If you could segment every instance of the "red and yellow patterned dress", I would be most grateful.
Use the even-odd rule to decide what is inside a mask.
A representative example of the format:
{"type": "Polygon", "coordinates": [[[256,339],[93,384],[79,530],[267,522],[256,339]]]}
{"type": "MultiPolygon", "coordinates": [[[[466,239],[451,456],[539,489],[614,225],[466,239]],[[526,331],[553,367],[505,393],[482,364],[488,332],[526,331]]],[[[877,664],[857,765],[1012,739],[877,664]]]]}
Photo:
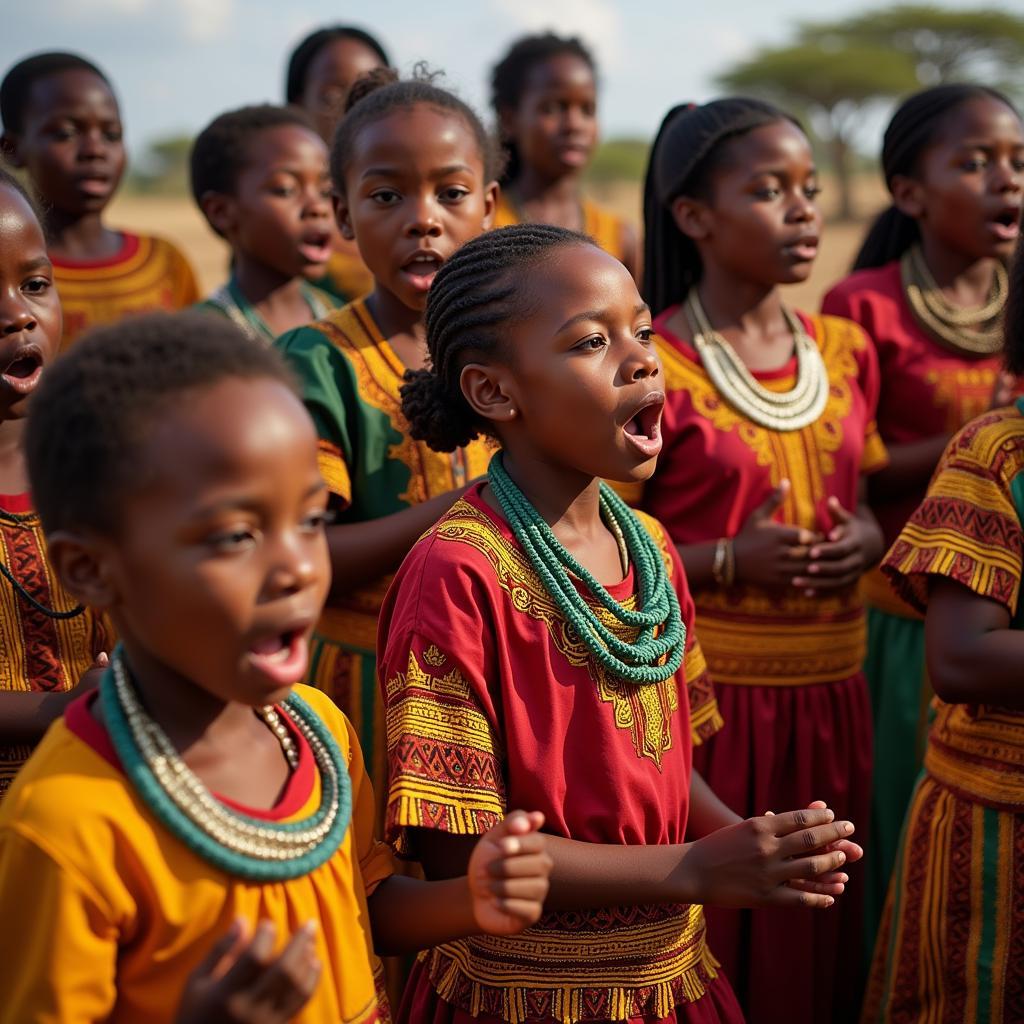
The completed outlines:
{"type": "MultiPolygon", "coordinates": [[[[633,254],[626,252],[627,236],[625,222],[615,214],[590,200],[582,199],[581,204],[583,219],[582,233],[593,239],[598,246],[622,262],[626,262],[633,254]]],[[[494,228],[505,227],[521,223],[522,216],[506,195],[502,194],[499,199],[495,214],[494,228]]]]}
{"type": "MultiPolygon", "coordinates": [[[[492,451],[491,443],[479,439],[453,453],[438,453],[410,437],[401,408],[400,389],[406,369],[377,326],[362,299],[313,324],[288,332],[275,341],[299,376],[304,401],[319,433],[319,466],[331,494],[330,504],[340,524],[361,522],[386,516],[448,492],[485,473],[492,451]]],[[[309,682],[329,695],[355,725],[381,810],[388,785],[384,721],[377,682],[375,646],[379,611],[393,574],[388,571],[375,581],[333,600],[322,616],[313,641],[309,682]]]]}
{"type": "MultiPolygon", "coordinates": [[[[856,588],[808,597],[794,590],[769,590],[741,583],[730,588],[708,587],[693,590],[701,638],[726,726],[694,754],[694,764],[720,798],[742,817],[804,807],[816,799],[826,800],[838,816],[853,819],[864,841],[869,808],[871,767],[871,725],[866,684],[860,670],[865,642],[864,611],[856,588]]],[[[760,427],[728,404],[713,386],[694,348],[665,326],[675,311],[672,307],[654,321],[667,399],[662,428],[664,445],[655,474],[645,488],[641,505],[662,522],[678,546],[736,536],[752,513],[785,478],[792,486],[777,520],[825,534],[834,525],[826,503],[834,496],[850,511],[856,507],[860,477],[885,465],[886,455],[874,424],[879,372],[869,341],[856,325],[833,317],[802,317],[806,329],[817,342],[829,374],[830,395],[820,419],[799,431],[777,432],[760,427]]],[[[708,908],[709,938],[751,1021],[773,1021],[783,991],[787,1022],[839,1021],[858,998],[859,934],[858,867],[853,867],[847,895],[826,915],[784,910],[737,911],[708,908]]],[[[784,392],[795,383],[795,357],[778,371],[754,374],[764,386],[784,392]]]]}
{"type": "Polygon", "coordinates": [[[199,301],[200,296],[193,270],[176,246],[161,238],[124,232],[119,252],[107,259],[91,261],[75,261],[53,257],[54,276],[63,309],[63,329],[61,349],[66,349],[85,329],[116,322],[128,315],[161,310],[173,311],[186,308],[199,301]]]}
{"type": "MultiPolygon", "coordinates": [[[[73,689],[100,653],[112,650],[113,634],[107,620],[88,609],[70,619],[52,619],[33,607],[16,592],[7,579],[0,579],[0,700],[4,691],[62,693],[73,689]]],[[[42,526],[27,495],[0,496],[0,563],[39,603],[54,610],[72,610],[77,604],[60,583],[48,561],[42,526]]],[[[6,791],[20,767],[31,754],[30,745],[0,743],[0,797],[6,791]]]]}
{"type": "MultiPolygon", "coordinates": [[[[629,845],[680,844],[685,838],[691,775],[691,747],[716,731],[720,721],[693,624],[693,606],[679,559],[659,524],[644,516],[642,522],[661,548],[688,627],[686,660],[679,674],[662,684],[638,687],[608,675],[571,631],[502,518],[485,504],[476,485],[418,543],[400,568],[382,613],[379,635],[380,673],[386,703],[390,768],[387,833],[403,849],[408,828],[430,828],[458,835],[479,836],[514,807],[541,810],[549,833],[586,842],[629,845]]],[[[740,1019],[734,998],[704,940],[704,917],[700,906],[664,905],[549,913],[517,938],[475,937],[445,944],[420,955],[401,1013],[408,1021],[459,1024],[481,1022],[662,1021],[710,1022],[740,1019]]],[[[608,592],[621,603],[634,600],[633,570],[608,592]]]]}
{"type": "MultiPolygon", "coordinates": [[[[1007,1024],[1021,1020],[1024,1012],[1024,712],[982,704],[947,704],[935,699],[936,717],[928,736],[923,773],[911,801],[880,929],[862,1021],[913,1024],[938,1021],[962,1024],[1007,1024]]],[[[904,528],[882,565],[897,591],[920,613],[927,613],[930,577],[954,579],[980,598],[1006,607],[1014,631],[1024,628],[1020,596],[1024,552],[1024,401],[1015,406],[986,414],[963,429],[949,445],[924,500],[904,528]]]]}
{"type": "MultiPolygon", "coordinates": [[[[899,259],[882,267],[855,272],[835,286],[823,300],[823,312],[852,319],[865,330],[874,343],[882,375],[877,418],[879,432],[886,445],[898,445],[951,435],[989,408],[1002,356],[977,357],[953,351],[932,338],[916,321],[902,289],[899,259]]],[[[924,633],[922,616],[896,597],[879,568],[865,575],[862,591],[868,608],[868,649],[864,668],[870,688],[875,738],[875,787],[872,810],[872,852],[866,863],[865,919],[868,955],[883,904],[909,798],[920,769],[924,747],[930,689],[925,682],[924,633]]],[[[924,484],[919,489],[887,500],[872,499],[872,506],[889,547],[925,495],[924,484]]]]}

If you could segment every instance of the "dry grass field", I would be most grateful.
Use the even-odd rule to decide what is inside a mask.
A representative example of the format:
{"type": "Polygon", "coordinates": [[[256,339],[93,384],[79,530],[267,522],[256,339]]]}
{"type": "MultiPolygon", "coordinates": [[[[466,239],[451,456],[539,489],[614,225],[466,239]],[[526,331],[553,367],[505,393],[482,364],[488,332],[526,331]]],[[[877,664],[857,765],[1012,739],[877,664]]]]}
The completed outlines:
{"type": "MultiPolygon", "coordinates": [[[[111,206],[109,221],[113,226],[161,235],[178,244],[191,260],[200,278],[200,284],[205,294],[223,282],[227,265],[227,248],[209,229],[191,201],[183,197],[121,196],[111,206]]],[[[790,289],[787,296],[789,303],[809,311],[817,310],[822,296],[833,283],[846,274],[864,232],[865,223],[827,223],[829,206],[825,203],[826,224],[821,252],[808,282],[790,289]]],[[[593,192],[594,197],[634,222],[639,221],[640,193],[638,185],[623,183],[593,192]]],[[[879,208],[884,200],[880,187],[871,180],[863,180],[856,193],[860,209],[868,212],[879,208]]]]}

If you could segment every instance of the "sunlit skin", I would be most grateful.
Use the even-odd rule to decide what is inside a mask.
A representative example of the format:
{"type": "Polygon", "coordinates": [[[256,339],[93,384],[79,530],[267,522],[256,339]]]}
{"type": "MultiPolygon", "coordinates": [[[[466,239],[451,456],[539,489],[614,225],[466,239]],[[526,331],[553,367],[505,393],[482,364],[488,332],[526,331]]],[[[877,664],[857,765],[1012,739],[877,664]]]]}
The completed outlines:
{"type": "MultiPolygon", "coordinates": [[[[486,178],[483,154],[471,127],[457,113],[422,104],[397,111],[364,127],[356,137],[345,177],[344,194],[335,196],[336,217],[343,235],[358,242],[360,254],[375,277],[375,287],[366,304],[385,338],[403,365],[416,370],[428,360],[423,321],[428,289],[438,268],[459,246],[492,227],[498,184],[486,178]]],[[[459,488],[376,520],[332,526],[328,532],[336,579],[331,598],[338,598],[397,567],[421,534],[439,518],[464,491],[459,488]]]]}
{"type": "MultiPolygon", "coordinates": [[[[694,241],[703,265],[697,294],[713,328],[724,336],[752,372],[783,368],[794,354],[793,336],[784,316],[778,286],[807,280],[817,253],[822,220],[816,202],[819,191],[817,171],[807,137],[786,119],[750,131],[726,143],[716,162],[707,196],[677,198],[671,208],[679,230],[694,241]]],[[[784,481],[752,515],[734,540],[737,579],[762,586],[800,589],[806,594],[850,587],[882,554],[881,532],[864,501],[847,510],[833,497],[828,504],[831,522],[820,523],[817,531],[779,524],[773,517],[788,495],[789,481],[784,481]]],[[[693,584],[713,586],[712,569],[715,547],[714,542],[679,546],[693,584]]],[[[687,340],[693,336],[683,307],[668,318],[668,330],[687,340]]]]}
{"type": "Polygon", "coordinates": [[[309,322],[312,314],[300,288],[301,281],[322,278],[331,249],[333,221],[326,147],[315,133],[298,125],[281,125],[259,132],[248,144],[246,165],[239,174],[233,194],[209,193],[200,201],[207,218],[232,247],[233,273],[244,294],[276,334],[309,322]]]}
{"type": "MultiPolygon", "coordinates": [[[[949,302],[969,308],[982,306],[991,294],[996,261],[1009,259],[1018,238],[1024,189],[1024,129],[1016,113],[994,97],[979,97],[965,102],[946,115],[935,142],[921,156],[917,173],[911,177],[896,176],[891,184],[895,205],[918,222],[923,256],[932,275],[949,302]]],[[[915,442],[888,445],[890,464],[870,480],[871,495],[882,499],[920,491],[927,483],[951,435],[945,434],[915,442]]],[[[1004,405],[1011,400],[1014,380],[1000,374],[993,389],[992,408],[1004,405]]]]}
{"type": "Polygon", "coordinates": [[[315,54],[308,67],[302,92],[298,103],[314,120],[317,130],[327,145],[331,144],[336,127],[342,117],[349,90],[356,79],[369,72],[383,66],[379,56],[374,50],[356,39],[338,38],[327,43],[315,54]]]}
{"type": "MultiPolygon", "coordinates": [[[[627,482],[649,478],[661,447],[659,425],[663,402],[661,369],[651,341],[651,316],[627,270],[612,257],[588,243],[561,247],[525,271],[521,286],[530,301],[507,322],[507,343],[489,359],[468,362],[461,371],[461,390],[474,411],[490,425],[502,445],[508,472],[561,542],[594,576],[606,583],[621,583],[622,570],[615,538],[601,518],[598,501],[600,476],[627,482]]],[[[552,836],[547,839],[554,863],[548,909],[580,910],[641,902],[787,902],[824,907],[843,891],[847,875],[837,869],[861,856],[861,849],[845,838],[854,831],[848,822],[835,822],[821,803],[799,814],[812,831],[797,837],[797,819],[791,813],[743,822],[714,796],[696,772],[692,780],[689,834],[704,841],[674,846],[611,846],[552,836]],[[777,851],[796,854],[821,846],[813,877],[802,877],[787,853],[785,870],[767,863],[777,851]],[[749,839],[760,836],[759,854],[750,856],[749,839]]],[[[413,832],[417,853],[429,878],[444,878],[460,872],[474,849],[475,839],[426,829],[413,832]]],[[[490,488],[483,489],[484,501],[500,516],[499,505],[490,488]]]]}
{"type": "Polygon", "coordinates": [[[72,259],[100,259],[116,255],[123,241],[120,233],[103,227],[102,214],[118,187],[125,168],[125,152],[119,108],[112,91],[103,79],[87,70],[69,70],[53,74],[35,82],[30,91],[21,135],[5,134],[4,149],[15,166],[25,168],[46,206],[46,230],[52,254],[72,259]]]}
{"type": "MultiPolygon", "coordinates": [[[[562,53],[530,67],[518,106],[499,112],[502,134],[515,142],[522,163],[516,178],[508,187],[509,196],[521,211],[526,220],[563,226],[572,230],[582,230],[581,179],[598,140],[597,105],[597,87],[593,71],[586,61],[573,53],[562,53]]],[[[635,273],[637,239],[631,228],[624,239],[628,268],[635,273]]]]}

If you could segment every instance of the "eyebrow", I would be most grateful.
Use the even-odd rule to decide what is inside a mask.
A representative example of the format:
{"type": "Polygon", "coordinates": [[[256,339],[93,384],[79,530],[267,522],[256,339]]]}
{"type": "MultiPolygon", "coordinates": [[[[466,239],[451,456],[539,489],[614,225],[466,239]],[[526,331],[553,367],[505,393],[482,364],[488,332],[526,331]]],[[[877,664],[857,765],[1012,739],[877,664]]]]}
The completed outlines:
{"type": "Polygon", "coordinates": [[[52,262],[45,254],[36,258],[27,260],[22,263],[21,267],[23,271],[29,271],[37,269],[41,269],[52,270],[52,262]]]}
{"type": "MultiPolygon", "coordinates": [[[[608,319],[608,310],[589,310],[572,316],[559,327],[557,333],[561,333],[582,322],[604,321],[608,319]]],[[[633,318],[645,313],[650,314],[650,307],[642,302],[633,309],[633,318]]]]}
{"type": "MultiPolygon", "coordinates": [[[[221,512],[239,510],[259,511],[263,504],[262,501],[246,497],[228,497],[208,505],[198,507],[192,510],[192,517],[197,518],[203,518],[215,515],[221,512]]],[[[323,493],[328,489],[326,483],[321,479],[307,489],[303,495],[303,501],[323,493]]]]}
{"type": "MultiPolygon", "coordinates": [[[[397,166],[385,167],[387,166],[367,168],[360,176],[362,180],[373,177],[400,177],[406,170],[397,166]]],[[[472,173],[473,169],[468,164],[458,163],[440,168],[431,172],[429,177],[433,179],[440,179],[456,173],[472,173]]]]}

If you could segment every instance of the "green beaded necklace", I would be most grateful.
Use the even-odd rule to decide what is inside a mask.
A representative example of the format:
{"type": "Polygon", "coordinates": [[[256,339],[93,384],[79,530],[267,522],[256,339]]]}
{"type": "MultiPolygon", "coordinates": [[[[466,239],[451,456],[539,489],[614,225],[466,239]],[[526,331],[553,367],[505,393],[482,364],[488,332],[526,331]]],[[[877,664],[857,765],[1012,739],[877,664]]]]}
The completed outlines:
{"type": "Polygon", "coordinates": [[[563,547],[533,505],[511,479],[504,466],[501,452],[491,460],[487,478],[513,533],[550,596],[596,660],[617,677],[641,685],[662,682],[675,674],[682,663],[686,634],[677,597],[668,577],[660,550],[629,507],[607,484],[600,483],[600,506],[603,519],[624,538],[627,554],[635,567],[638,593],[637,610],[626,609],[563,547]],[[604,624],[573,583],[571,575],[583,582],[595,599],[623,625],[640,629],[635,643],[624,642],[604,624]]]}
{"type": "Polygon", "coordinates": [[[283,881],[310,873],[334,855],[343,840],[351,817],[351,787],[346,762],[333,736],[313,710],[294,692],[277,708],[293,722],[312,748],[321,780],[320,806],[307,818],[291,822],[270,822],[236,812],[216,800],[173,750],[159,726],[148,716],[137,699],[119,647],[100,683],[99,696],[108,733],[126,775],[160,823],[202,859],[233,876],[256,882],[283,881]]]}

